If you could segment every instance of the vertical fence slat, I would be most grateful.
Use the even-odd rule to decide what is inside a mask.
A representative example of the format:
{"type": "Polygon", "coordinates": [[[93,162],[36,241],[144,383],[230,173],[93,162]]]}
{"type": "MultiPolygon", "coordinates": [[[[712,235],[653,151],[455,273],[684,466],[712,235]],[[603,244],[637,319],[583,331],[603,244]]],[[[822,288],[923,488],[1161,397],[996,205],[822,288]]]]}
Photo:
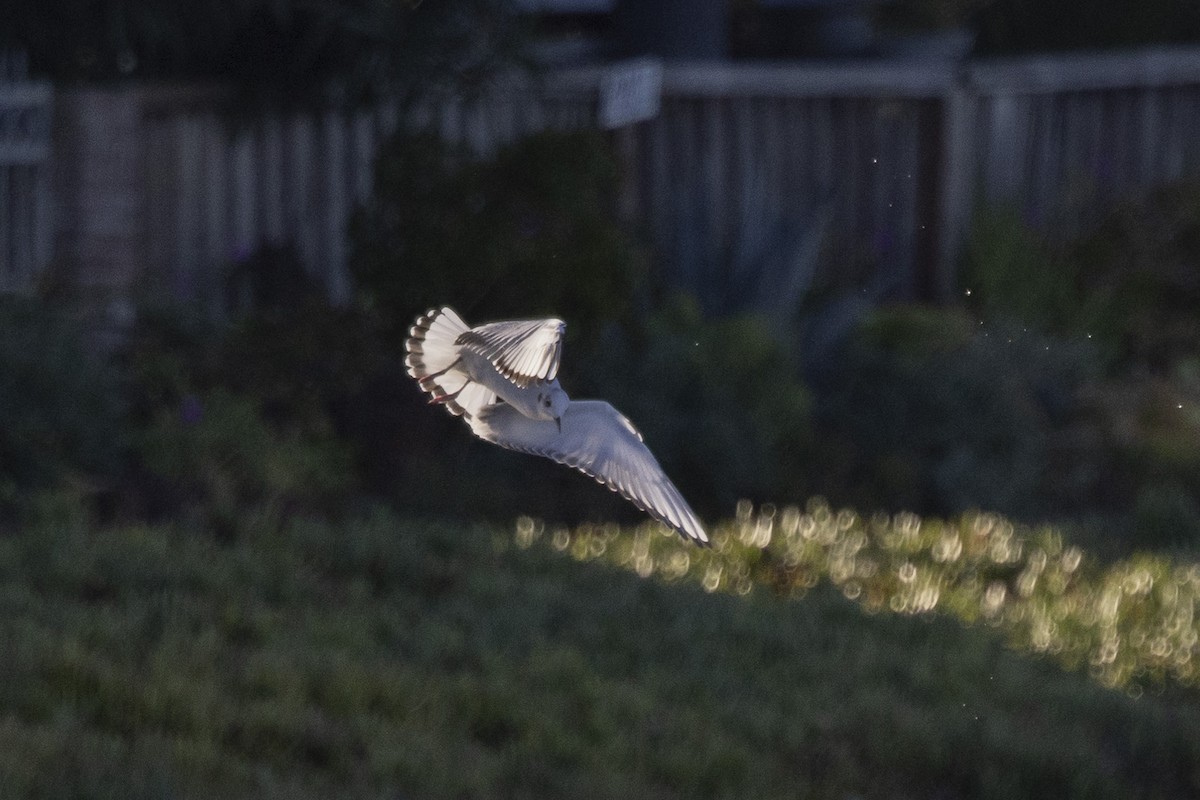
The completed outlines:
{"type": "Polygon", "coordinates": [[[258,165],[260,178],[258,182],[258,202],[261,208],[262,231],[261,236],[265,241],[274,245],[282,244],[284,239],[284,184],[282,119],[277,112],[271,112],[263,118],[258,138],[258,165]]]}
{"type": "Polygon", "coordinates": [[[321,236],[317,205],[320,193],[316,186],[317,174],[314,140],[314,122],[309,114],[295,114],[290,120],[288,137],[289,171],[292,188],[288,192],[286,213],[289,233],[303,264],[311,276],[317,274],[320,267],[320,244],[321,236]]]}
{"type": "Polygon", "coordinates": [[[201,156],[193,115],[187,114],[174,118],[169,130],[174,144],[174,158],[176,159],[179,191],[172,193],[170,206],[167,210],[174,220],[171,256],[187,296],[203,296],[201,283],[204,279],[196,252],[197,232],[200,226],[197,213],[197,205],[200,198],[201,180],[201,156]]]}
{"type": "Polygon", "coordinates": [[[0,166],[0,289],[11,290],[20,287],[22,281],[15,255],[15,240],[17,233],[13,218],[12,200],[13,194],[12,188],[14,168],[0,166]]]}
{"type": "Polygon", "coordinates": [[[324,172],[324,194],[325,222],[323,226],[325,239],[322,269],[326,287],[335,302],[344,302],[349,296],[345,257],[345,222],[348,209],[345,193],[346,185],[346,139],[344,119],[335,112],[328,112],[323,118],[323,153],[321,162],[324,172]]]}
{"type": "Polygon", "coordinates": [[[227,212],[230,204],[230,178],[228,174],[226,157],[228,138],[225,126],[220,118],[213,112],[203,117],[205,171],[203,185],[203,262],[210,273],[206,282],[211,302],[222,306],[220,272],[229,265],[231,243],[227,212]]]}
{"type": "Polygon", "coordinates": [[[230,155],[230,172],[232,187],[232,195],[230,204],[233,247],[240,257],[247,257],[259,240],[258,218],[259,214],[255,203],[257,179],[254,158],[256,131],[240,129],[234,133],[230,155]]]}
{"type": "Polygon", "coordinates": [[[145,254],[149,285],[152,292],[174,299],[185,299],[186,287],[178,264],[172,257],[171,238],[174,228],[168,208],[172,187],[177,184],[174,160],[170,151],[169,121],[165,119],[151,119],[145,125],[146,152],[145,156],[147,180],[143,190],[145,194],[144,209],[146,220],[142,249],[145,254]]]}
{"type": "Polygon", "coordinates": [[[353,202],[358,203],[366,201],[370,194],[373,180],[372,171],[373,158],[379,144],[369,116],[363,111],[354,115],[352,134],[352,170],[353,202]]]}
{"type": "Polygon", "coordinates": [[[1162,110],[1159,91],[1155,89],[1147,89],[1139,94],[1135,113],[1138,119],[1138,140],[1137,145],[1138,153],[1137,178],[1139,186],[1144,187],[1153,181],[1158,172],[1160,141],[1162,130],[1162,110]]]}

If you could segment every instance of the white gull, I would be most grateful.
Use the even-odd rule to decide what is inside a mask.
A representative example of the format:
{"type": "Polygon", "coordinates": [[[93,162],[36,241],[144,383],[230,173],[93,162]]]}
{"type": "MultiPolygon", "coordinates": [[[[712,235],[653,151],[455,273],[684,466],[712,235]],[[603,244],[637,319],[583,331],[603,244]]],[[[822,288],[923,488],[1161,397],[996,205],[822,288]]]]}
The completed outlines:
{"type": "Polygon", "coordinates": [[[566,324],[557,319],[502,321],[471,328],[450,308],[432,309],[415,321],[407,341],[406,370],[431,397],[430,403],[443,403],[452,414],[463,416],[473,432],[482,439],[515,451],[543,456],[581,471],[617,492],[661,522],[699,545],[710,544],[702,524],[662,469],[634,425],[607,402],[596,400],[572,401],[556,380],[566,324]]]}

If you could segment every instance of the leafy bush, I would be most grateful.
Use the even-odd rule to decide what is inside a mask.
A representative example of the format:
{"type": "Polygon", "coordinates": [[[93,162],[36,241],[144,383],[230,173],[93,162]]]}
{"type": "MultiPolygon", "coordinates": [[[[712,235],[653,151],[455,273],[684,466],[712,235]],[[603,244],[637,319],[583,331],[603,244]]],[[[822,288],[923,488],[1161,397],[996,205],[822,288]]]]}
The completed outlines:
{"type": "Polygon", "coordinates": [[[264,244],[246,254],[244,258],[235,258],[225,271],[222,282],[224,311],[235,316],[254,315],[323,306],[327,292],[309,272],[294,245],[287,243],[282,245],[264,244]]]}
{"type": "Polygon", "coordinates": [[[34,299],[0,295],[0,507],[13,505],[27,492],[68,481],[107,482],[119,466],[125,435],[119,401],[119,376],[101,356],[86,349],[83,330],[63,308],[52,308],[34,299]]]}
{"type": "Polygon", "coordinates": [[[369,380],[380,349],[371,346],[370,327],[354,313],[315,303],[288,310],[276,309],[248,315],[225,327],[185,314],[147,314],[130,336],[123,357],[131,378],[131,406],[139,433],[131,489],[141,510],[154,516],[185,512],[232,534],[239,516],[252,511],[273,527],[290,512],[329,510],[357,480],[350,448],[337,435],[333,412],[336,402],[354,393],[362,380],[369,380]]]}
{"type": "Polygon", "coordinates": [[[1143,548],[1155,548],[1185,546],[1194,547],[1200,540],[1200,505],[1194,493],[1176,483],[1146,485],[1138,492],[1134,513],[1136,542],[1143,548]]]}
{"type": "Polygon", "coordinates": [[[1200,352],[1200,329],[1194,323],[1194,310],[1200,306],[1200,183],[1191,182],[1164,187],[1116,205],[1083,233],[1057,241],[1028,227],[1012,209],[983,210],[977,216],[967,248],[964,281],[971,290],[971,303],[991,318],[1022,322],[1047,332],[1091,338],[1118,371],[1139,367],[1167,371],[1175,360],[1200,352]]]}
{"type": "MultiPolygon", "coordinates": [[[[1180,506],[1168,496],[1182,493],[1190,495],[1193,503],[1200,502],[1200,393],[1200,387],[1178,377],[1170,380],[1142,377],[1106,380],[1092,390],[1088,399],[1089,417],[1115,458],[1111,466],[1123,499],[1136,508],[1139,530],[1164,532],[1157,523],[1141,524],[1150,517],[1163,518],[1156,509],[1164,505],[1180,506]]],[[[1147,541],[1166,543],[1168,539],[1178,542],[1190,538],[1200,542],[1200,537],[1189,537],[1191,525],[1183,525],[1168,536],[1150,535],[1147,541]]]]}
{"type": "Polygon", "coordinates": [[[585,133],[545,133],[522,139],[486,161],[473,160],[429,135],[400,134],[382,147],[376,164],[373,196],[352,218],[350,268],[366,300],[401,335],[416,314],[433,305],[452,304],[469,321],[556,315],[571,321],[570,341],[586,340],[597,333],[604,322],[626,316],[642,276],[642,262],[616,220],[617,168],[600,137],[585,133]]]}
{"type": "Polygon", "coordinates": [[[1159,188],[1119,204],[1092,230],[1070,246],[1067,255],[1076,265],[1081,295],[1088,304],[1101,308],[1098,334],[1111,341],[1123,363],[1162,372],[1170,369],[1179,358],[1194,357],[1200,350],[1200,326],[1196,326],[1196,309],[1200,307],[1200,182],[1192,181],[1159,188]]]}
{"type": "Polygon", "coordinates": [[[1049,338],[1011,327],[980,324],[961,310],[899,307],[881,309],[862,323],[842,349],[840,369],[819,392],[816,424],[823,433],[824,484],[816,487],[870,507],[950,513],[978,506],[1026,518],[1095,501],[1100,497],[1105,473],[1103,449],[1084,440],[1085,452],[1078,452],[1079,439],[1073,435],[1082,413],[1079,391],[1098,371],[1095,353],[1086,343],[1049,338]]]}
{"type": "Polygon", "coordinates": [[[345,451],[329,432],[322,436],[287,428],[277,430],[265,423],[255,402],[216,389],[203,395],[186,395],[177,408],[161,408],[150,425],[138,435],[138,452],[149,472],[163,479],[184,513],[214,527],[222,536],[233,536],[247,520],[272,529],[296,509],[316,509],[346,491],[350,482],[350,466],[345,451]]]}
{"type": "Polygon", "coordinates": [[[647,315],[641,324],[625,329],[612,328],[587,357],[588,374],[579,376],[578,390],[568,386],[575,396],[592,392],[611,401],[638,426],[665,469],[704,514],[728,513],[738,499],[796,497],[805,494],[812,472],[811,398],[799,377],[795,357],[781,346],[773,329],[762,319],[746,316],[714,320],[703,318],[693,301],[679,299],[663,311],[647,315]]]}
{"type": "Polygon", "coordinates": [[[1200,307],[1200,183],[1186,182],[1149,191],[1090,216],[1096,220],[1081,232],[1053,237],[1035,231],[1009,210],[988,210],[978,215],[967,253],[966,278],[971,303],[990,324],[1018,325],[1092,344],[1101,355],[1108,374],[1082,394],[1082,409],[1069,431],[1074,463],[1086,464],[1103,479],[1091,482],[1094,510],[1120,514],[1141,543],[1157,546],[1197,541],[1190,509],[1200,502],[1200,417],[1195,416],[1200,397],[1200,329],[1195,324],[1195,309],[1200,307]]]}
{"type": "Polygon", "coordinates": [[[1041,330],[1054,333],[1076,332],[1091,327],[1091,315],[1084,307],[1082,293],[1074,267],[1045,236],[1026,224],[1015,208],[981,208],[974,217],[964,256],[963,283],[969,290],[970,305],[992,319],[1005,319],[1035,326],[1041,330]]]}

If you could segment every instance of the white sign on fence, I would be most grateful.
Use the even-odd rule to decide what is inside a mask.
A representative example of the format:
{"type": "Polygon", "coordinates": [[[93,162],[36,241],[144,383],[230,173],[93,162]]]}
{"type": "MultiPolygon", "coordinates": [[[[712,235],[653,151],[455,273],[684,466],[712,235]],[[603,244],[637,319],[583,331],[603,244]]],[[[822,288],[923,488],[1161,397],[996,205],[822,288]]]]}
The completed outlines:
{"type": "Polygon", "coordinates": [[[623,127],[641,121],[654,118],[658,114],[661,103],[663,72],[661,62],[648,58],[640,58],[610,65],[600,79],[598,121],[603,128],[608,129],[623,127]]]}

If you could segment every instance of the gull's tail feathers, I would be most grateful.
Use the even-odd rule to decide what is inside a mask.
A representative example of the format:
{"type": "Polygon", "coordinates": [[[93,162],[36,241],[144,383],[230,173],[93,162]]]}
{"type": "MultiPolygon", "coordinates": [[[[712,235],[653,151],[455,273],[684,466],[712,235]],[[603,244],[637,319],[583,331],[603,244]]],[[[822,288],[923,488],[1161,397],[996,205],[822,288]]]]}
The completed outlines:
{"type": "Polygon", "coordinates": [[[482,385],[472,381],[468,373],[460,367],[458,337],[469,330],[465,322],[449,307],[431,309],[415,321],[406,344],[407,355],[405,361],[407,372],[417,380],[422,390],[430,394],[430,403],[443,403],[452,414],[471,417],[496,400],[495,394],[482,385]]]}

